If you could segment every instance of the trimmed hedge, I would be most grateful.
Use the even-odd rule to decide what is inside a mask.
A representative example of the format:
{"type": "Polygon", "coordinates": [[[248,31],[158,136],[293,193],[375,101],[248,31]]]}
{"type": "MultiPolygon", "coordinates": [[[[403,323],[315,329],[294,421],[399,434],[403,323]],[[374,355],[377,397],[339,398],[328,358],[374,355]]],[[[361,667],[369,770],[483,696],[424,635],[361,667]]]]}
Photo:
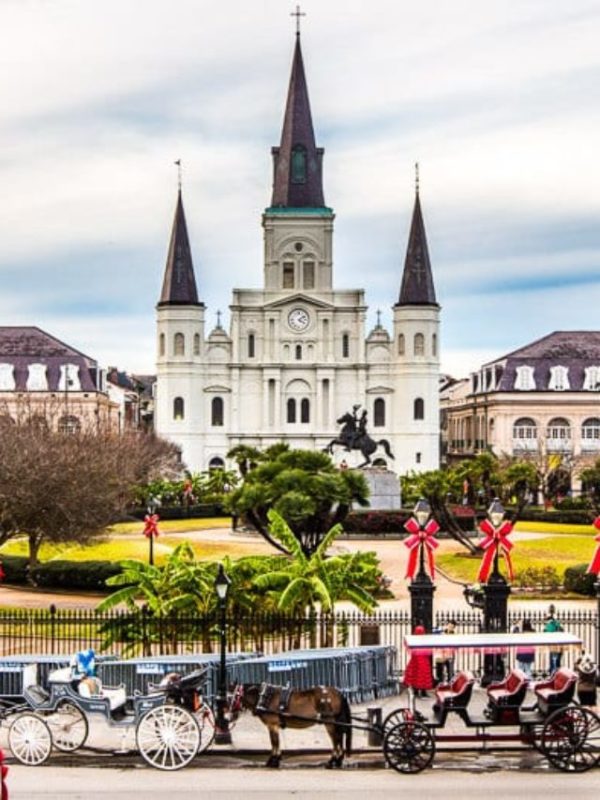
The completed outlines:
{"type": "MultiPolygon", "coordinates": [[[[158,507],[156,513],[158,513],[161,520],[173,520],[191,518],[227,517],[231,514],[226,512],[222,505],[216,503],[208,504],[190,505],[189,507],[179,506],[162,506],[158,507]]],[[[127,521],[133,518],[143,520],[148,512],[146,508],[137,508],[131,510],[128,516],[121,521],[127,521]]]]}
{"type": "Polygon", "coordinates": [[[563,583],[565,590],[575,593],[595,597],[596,593],[594,585],[598,578],[597,576],[587,573],[588,564],[579,564],[572,567],[565,568],[563,583]]]}
{"type": "MultiPolygon", "coordinates": [[[[404,525],[411,516],[413,512],[412,508],[395,511],[371,510],[351,511],[342,523],[345,532],[349,534],[360,534],[373,535],[391,533],[398,533],[407,534],[404,525]]],[[[474,531],[476,518],[472,512],[454,518],[463,531],[468,532],[474,531]]]]}
{"type": "MultiPolygon", "coordinates": [[[[530,508],[526,507],[522,512],[519,518],[520,521],[542,522],[564,524],[574,524],[587,525],[591,524],[594,515],[591,511],[579,510],[546,510],[539,508],[530,508]]],[[[509,506],[508,511],[512,510],[509,506]]]]}
{"type": "MultiPolygon", "coordinates": [[[[107,578],[122,572],[119,562],[101,561],[85,561],[81,562],[61,560],[52,560],[39,565],[32,571],[32,579],[36,587],[82,590],[108,591],[105,582],[107,578]]],[[[5,575],[5,583],[10,584],[28,584],[28,558],[21,556],[3,556],[1,560],[5,575]]]]}

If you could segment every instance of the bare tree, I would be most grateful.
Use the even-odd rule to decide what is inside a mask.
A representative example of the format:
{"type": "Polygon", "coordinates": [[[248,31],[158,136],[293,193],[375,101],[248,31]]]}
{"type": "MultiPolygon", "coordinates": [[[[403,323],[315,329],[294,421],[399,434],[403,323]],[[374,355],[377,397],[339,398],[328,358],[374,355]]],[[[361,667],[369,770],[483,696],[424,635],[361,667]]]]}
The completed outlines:
{"type": "Polygon", "coordinates": [[[173,445],[152,435],[136,432],[121,435],[90,429],[61,433],[35,418],[1,423],[0,438],[0,544],[18,535],[28,537],[30,567],[36,566],[40,546],[44,541],[88,543],[103,532],[108,525],[115,522],[131,502],[135,485],[177,469],[179,454],[173,445]]]}

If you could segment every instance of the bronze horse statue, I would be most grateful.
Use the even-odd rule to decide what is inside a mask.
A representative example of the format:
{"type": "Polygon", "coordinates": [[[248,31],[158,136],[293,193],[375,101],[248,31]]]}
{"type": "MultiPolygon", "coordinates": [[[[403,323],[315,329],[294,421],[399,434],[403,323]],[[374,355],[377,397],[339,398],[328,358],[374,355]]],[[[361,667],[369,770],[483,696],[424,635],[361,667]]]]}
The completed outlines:
{"type": "Polygon", "coordinates": [[[341,767],[345,755],[351,755],[352,733],[352,721],[350,708],[347,698],[340,691],[333,687],[321,686],[303,690],[285,688],[264,684],[240,684],[235,687],[230,707],[232,717],[234,721],[242,710],[250,710],[254,716],[258,716],[268,729],[271,743],[271,753],[266,763],[268,767],[279,767],[281,759],[280,737],[279,732],[281,728],[294,728],[299,729],[318,724],[324,724],[332,744],[332,754],[327,764],[328,768],[341,767]]]}
{"type": "Polygon", "coordinates": [[[344,446],[347,450],[360,450],[365,461],[356,468],[361,468],[372,463],[371,458],[380,444],[384,449],[386,454],[389,458],[394,459],[387,439],[374,440],[366,431],[366,411],[362,413],[361,419],[357,420],[355,414],[348,412],[338,419],[337,423],[343,426],[338,437],[331,440],[324,450],[332,456],[334,445],[344,446]]]}

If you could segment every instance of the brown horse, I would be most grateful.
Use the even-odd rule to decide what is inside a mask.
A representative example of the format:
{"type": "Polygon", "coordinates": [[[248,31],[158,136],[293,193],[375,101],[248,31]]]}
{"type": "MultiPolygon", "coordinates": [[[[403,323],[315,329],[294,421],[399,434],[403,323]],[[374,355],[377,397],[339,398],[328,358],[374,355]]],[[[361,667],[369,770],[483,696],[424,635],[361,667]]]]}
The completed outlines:
{"type": "Polygon", "coordinates": [[[280,740],[279,733],[280,728],[303,728],[318,724],[324,724],[332,743],[332,754],[327,765],[330,768],[342,766],[344,755],[351,755],[352,723],[350,707],[347,699],[340,691],[333,687],[315,687],[305,690],[290,689],[264,684],[243,684],[235,687],[231,704],[231,710],[234,720],[241,710],[248,709],[264,723],[268,729],[271,743],[271,753],[266,763],[267,767],[279,767],[281,758],[280,740]]]}

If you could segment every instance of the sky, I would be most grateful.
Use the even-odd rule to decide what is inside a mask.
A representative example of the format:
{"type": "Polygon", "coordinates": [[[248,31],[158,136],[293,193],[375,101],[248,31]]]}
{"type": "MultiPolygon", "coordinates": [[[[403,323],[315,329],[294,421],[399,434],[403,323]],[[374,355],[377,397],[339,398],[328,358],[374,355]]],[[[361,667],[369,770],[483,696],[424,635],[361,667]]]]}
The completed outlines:
{"type": "MultiPolygon", "coordinates": [[[[597,329],[600,303],[600,4],[595,0],[451,0],[304,0],[302,43],[317,142],[325,148],[324,175],[325,200],[335,210],[334,277],[336,288],[366,288],[369,329],[374,326],[378,308],[387,327],[398,295],[414,197],[414,162],[419,161],[422,203],[437,294],[442,309],[441,368],[457,377],[554,330],[597,329]]],[[[272,174],[270,147],[279,143],[294,40],[294,3],[271,0],[251,4],[237,0],[0,0],[0,325],[37,325],[107,365],[135,372],[154,372],[155,318],[177,190],[177,158],[183,162],[183,194],[199,293],[205,303],[208,334],[220,309],[227,327],[232,288],[262,286],[262,211],[269,205],[272,174]]]]}

